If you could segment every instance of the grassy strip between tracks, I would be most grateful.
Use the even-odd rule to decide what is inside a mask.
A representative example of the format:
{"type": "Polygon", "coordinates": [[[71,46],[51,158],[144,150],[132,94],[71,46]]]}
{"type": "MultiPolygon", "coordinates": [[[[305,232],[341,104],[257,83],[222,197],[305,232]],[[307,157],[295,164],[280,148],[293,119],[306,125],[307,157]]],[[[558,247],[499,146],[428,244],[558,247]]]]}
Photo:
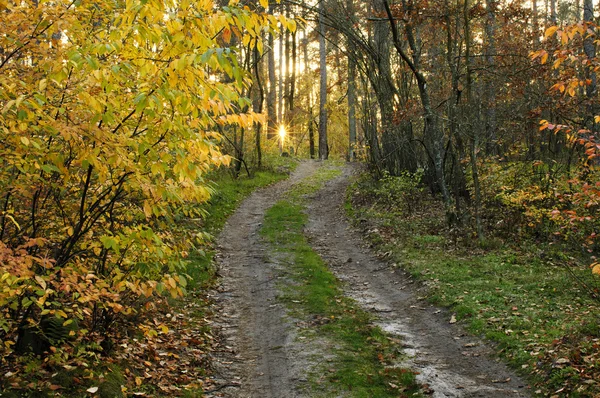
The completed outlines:
{"type": "Polygon", "coordinates": [[[373,325],[371,316],[360,308],[358,304],[344,295],[337,280],[320,257],[310,246],[302,231],[308,219],[304,212],[305,197],[317,191],[325,181],[339,175],[339,168],[326,164],[309,180],[297,185],[286,198],[268,210],[261,233],[289,262],[292,283],[286,287],[286,301],[296,316],[311,326],[311,333],[326,340],[331,348],[331,357],[327,365],[317,365],[312,371],[310,379],[311,396],[338,396],[342,393],[355,397],[380,397],[419,396],[419,390],[412,371],[395,366],[401,354],[398,342],[373,325]]]}

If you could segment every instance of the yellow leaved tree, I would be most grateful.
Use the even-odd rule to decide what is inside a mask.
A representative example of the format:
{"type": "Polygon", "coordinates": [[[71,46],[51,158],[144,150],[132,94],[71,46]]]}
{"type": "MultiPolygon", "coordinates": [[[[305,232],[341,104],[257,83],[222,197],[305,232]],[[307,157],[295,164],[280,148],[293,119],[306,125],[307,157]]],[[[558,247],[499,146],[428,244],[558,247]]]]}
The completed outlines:
{"type": "Polygon", "coordinates": [[[202,178],[210,168],[230,162],[219,150],[218,124],[253,124],[260,116],[251,114],[240,115],[234,110],[246,108],[249,100],[238,95],[249,80],[237,63],[235,51],[225,45],[233,35],[245,44],[262,48],[261,35],[267,29],[278,26],[273,17],[233,2],[226,7],[209,0],[121,0],[92,2],[83,0],[0,0],[0,343],[0,363],[16,350],[46,351],[53,345],[63,352],[93,334],[108,331],[118,315],[138,312],[142,299],[164,292],[176,296],[183,294],[186,282],[183,270],[185,254],[192,237],[169,232],[178,218],[192,215],[194,204],[208,200],[210,189],[202,178]],[[43,327],[58,323],[69,335],[51,337],[43,327]],[[28,333],[33,333],[41,340],[19,348],[28,333]],[[71,344],[61,344],[63,336],[71,344]]]}

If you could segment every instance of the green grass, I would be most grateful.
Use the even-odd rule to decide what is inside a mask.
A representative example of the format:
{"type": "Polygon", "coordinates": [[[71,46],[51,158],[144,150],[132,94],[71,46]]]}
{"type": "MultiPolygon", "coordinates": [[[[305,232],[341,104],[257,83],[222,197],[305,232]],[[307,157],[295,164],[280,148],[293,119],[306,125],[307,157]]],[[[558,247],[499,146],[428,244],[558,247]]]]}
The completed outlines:
{"type": "Polygon", "coordinates": [[[593,284],[589,270],[571,264],[561,265],[543,254],[545,247],[529,242],[521,246],[495,243],[484,247],[470,246],[456,242],[443,226],[444,217],[426,209],[420,214],[398,218],[386,209],[380,208],[367,199],[369,192],[355,194],[362,189],[360,183],[351,188],[353,198],[346,205],[354,220],[369,220],[377,226],[379,232],[367,234],[381,252],[391,252],[390,261],[399,265],[418,279],[426,282],[429,289],[428,299],[434,303],[448,307],[456,313],[456,318],[475,334],[484,336],[495,343],[498,353],[516,369],[528,376],[536,385],[543,396],[565,387],[567,396],[591,396],[600,393],[596,384],[580,384],[585,379],[592,379],[600,365],[597,355],[600,346],[598,321],[600,317],[600,306],[573,279],[564,267],[569,266],[575,274],[593,284]],[[566,358],[573,367],[556,363],[557,358],[566,358]]]}
{"type": "Polygon", "coordinates": [[[306,196],[316,193],[323,185],[324,183],[341,175],[341,171],[339,167],[341,163],[334,161],[329,161],[322,166],[315,175],[311,176],[309,181],[303,181],[300,183],[295,185],[287,195],[287,199],[297,204],[303,204],[305,200],[306,196]]]}
{"type": "Polygon", "coordinates": [[[311,396],[337,396],[341,393],[354,397],[379,397],[418,396],[418,387],[411,371],[393,366],[401,354],[397,348],[397,344],[372,323],[371,316],[360,308],[354,301],[344,296],[338,281],[317,253],[312,250],[303,233],[307,218],[303,212],[305,196],[317,191],[323,183],[339,174],[339,169],[323,166],[315,176],[292,189],[287,199],[279,202],[267,211],[261,234],[289,262],[292,282],[286,289],[286,302],[299,318],[317,319],[315,333],[331,342],[333,358],[324,368],[313,369],[311,380],[311,396]]]}
{"type": "Polygon", "coordinates": [[[235,180],[229,173],[221,173],[215,176],[214,180],[215,186],[215,192],[207,204],[203,208],[208,214],[205,220],[204,225],[208,233],[217,235],[223,227],[227,219],[237,208],[240,202],[257,189],[263,187],[267,186],[287,178],[291,170],[297,166],[297,162],[289,160],[286,167],[282,166],[278,168],[279,171],[274,170],[258,171],[250,178],[244,174],[235,180]]]}

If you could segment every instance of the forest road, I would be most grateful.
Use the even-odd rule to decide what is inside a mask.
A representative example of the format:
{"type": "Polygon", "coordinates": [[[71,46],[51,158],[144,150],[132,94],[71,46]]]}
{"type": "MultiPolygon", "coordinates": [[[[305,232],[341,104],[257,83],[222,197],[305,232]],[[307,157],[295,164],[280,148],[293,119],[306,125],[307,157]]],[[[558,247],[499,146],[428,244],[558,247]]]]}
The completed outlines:
{"type": "Polygon", "coordinates": [[[217,353],[213,361],[216,378],[213,383],[218,386],[210,396],[244,398],[290,398],[302,396],[299,391],[308,364],[302,358],[305,351],[296,337],[294,322],[287,316],[285,304],[281,302],[278,281],[286,276],[283,268],[272,255],[267,243],[263,242],[259,234],[267,210],[271,207],[295,184],[312,175],[320,165],[317,161],[301,162],[289,179],[257,191],[244,201],[227,222],[217,241],[219,272],[222,278],[216,297],[217,308],[214,327],[220,336],[221,351],[217,353]]]}
{"type": "MultiPolygon", "coordinates": [[[[458,325],[449,323],[451,315],[445,310],[430,305],[419,297],[424,295],[423,286],[414,282],[403,272],[378,259],[357,231],[350,226],[344,214],[343,207],[346,189],[356,168],[347,164],[340,176],[326,183],[322,189],[309,198],[307,210],[309,221],[305,231],[311,244],[345,286],[345,293],[375,315],[379,326],[389,333],[399,337],[409,358],[401,365],[418,372],[417,380],[424,385],[426,394],[435,397],[525,397],[531,395],[524,382],[503,364],[492,358],[492,349],[480,339],[470,336],[458,325]]],[[[214,325],[223,337],[222,350],[215,358],[216,384],[219,388],[207,396],[272,398],[311,397],[306,388],[306,373],[311,364],[319,347],[310,346],[311,342],[297,338],[293,320],[287,315],[285,306],[278,298],[280,294],[277,280],[285,277],[284,267],[274,258],[258,234],[265,212],[295,183],[310,176],[320,166],[319,162],[302,162],[290,179],[255,193],[247,199],[230,219],[219,239],[220,251],[220,270],[223,280],[217,296],[218,312],[214,325]]]]}

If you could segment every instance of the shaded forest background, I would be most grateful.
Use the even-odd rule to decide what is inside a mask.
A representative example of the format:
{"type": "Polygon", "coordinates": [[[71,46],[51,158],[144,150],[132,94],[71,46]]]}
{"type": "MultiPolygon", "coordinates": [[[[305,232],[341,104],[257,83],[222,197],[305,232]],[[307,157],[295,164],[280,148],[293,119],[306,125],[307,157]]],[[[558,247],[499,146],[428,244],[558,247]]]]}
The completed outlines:
{"type": "MultiPolygon", "coordinates": [[[[517,2],[421,1],[385,2],[324,1],[314,5],[284,2],[273,11],[311,22],[315,28],[282,33],[278,39],[281,73],[275,73],[273,59],[258,59],[258,71],[269,70],[268,86],[264,87],[269,126],[267,137],[274,137],[278,125],[284,124],[291,133],[286,144],[295,151],[316,156],[314,140],[324,135],[323,117],[329,118],[328,150],[337,156],[365,160],[377,175],[399,176],[418,173],[431,192],[442,199],[450,225],[471,226],[481,242],[489,231],[521,231],[529,236],[572,244],[593,256],[596,245],[597,176],[595,170],[597,147],[594,132],[597,112],[595,12],[592,2],[517,2]],[[314,44],[323,35],[328,42],[314,44]],[[314,85],[320,80],[319,93],[314,85]]],[[[325,157],[321,142],[318,156],[325,157]]]]}

